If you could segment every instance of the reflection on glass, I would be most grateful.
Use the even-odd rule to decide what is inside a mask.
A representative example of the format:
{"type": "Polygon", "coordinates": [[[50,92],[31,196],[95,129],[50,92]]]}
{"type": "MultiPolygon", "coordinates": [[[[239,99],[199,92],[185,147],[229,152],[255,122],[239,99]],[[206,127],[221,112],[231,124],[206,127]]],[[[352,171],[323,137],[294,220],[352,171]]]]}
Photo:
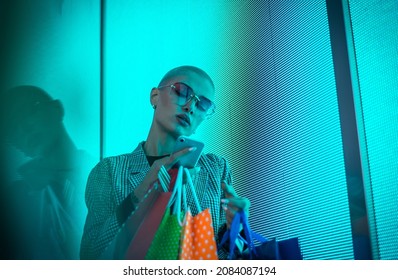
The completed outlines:
{"type": "Polygon", "coordinates": [[[78,150],[69,135],[63,123],[64,112],[61,100],[55,100],[42,89],[34,86],[18,86],[10,90],[4,95],[3,104],[5,139],[10,146],[15,147],[29,158],[15,171],[20,177],[6,185],[12,219],[11,230],[13,237],[12,242],[16,259],[78,259],[80,242],[85,216],[84,192],[87,173],[86,169],[90,167],[90,158],[84,151],[78,150]]]}

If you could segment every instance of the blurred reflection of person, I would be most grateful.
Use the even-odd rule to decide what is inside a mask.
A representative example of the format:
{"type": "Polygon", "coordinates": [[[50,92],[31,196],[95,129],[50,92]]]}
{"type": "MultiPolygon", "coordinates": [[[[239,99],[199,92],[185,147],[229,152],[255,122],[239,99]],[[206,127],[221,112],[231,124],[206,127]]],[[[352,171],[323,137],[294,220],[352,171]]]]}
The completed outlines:
{"type": "Polygon", "coordinates": [[[80,243],[86,212],[84,201],[84,193],[87,170],[90,170],[90,158],[85,152],[78,150],[67,132],[63,123],[64,111],[61,101],[52,99],[44,90],[33,86],[18,86],[6,92],[2,97],[3,123],[5,131],[5,141],[22,152],[30,159],[16,170],[20,178],[7,185],[7,192],[12,206],[14,237],[12,241],[16,251],[12,258],[23,259],[78,259],[80,243]]]}

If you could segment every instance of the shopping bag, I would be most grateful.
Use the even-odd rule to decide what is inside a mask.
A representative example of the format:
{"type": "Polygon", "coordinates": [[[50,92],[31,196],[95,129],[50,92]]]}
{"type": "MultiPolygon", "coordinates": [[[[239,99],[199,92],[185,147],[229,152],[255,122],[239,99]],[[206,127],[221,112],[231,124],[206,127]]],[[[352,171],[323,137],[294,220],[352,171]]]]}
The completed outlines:
{"type": "Polygon", "coordinates": [[[225,233],[219,245],[224,245],[228,239],[229,241],[229,246],[230,250],[228,258],[231,259],[243,259],[266,260],[302,260],[301,250],[298,238],[290,238],[285,240],[279,241],[276,238],[268,239],[253,231],[250,228],[247,217],[244,211],[240,211],[235,214],[231,226],[225,233]],[[239,252],[235,251],[236,240],[242,241],[247,247],[243,252],[239,252]],[[244,237],[241,236],[239,232],[241,225],[243,229],[244,237]],[[255,246],[255,240],[261,244],[255,246]]]}
{"type": "MultiPolygon", "coordinates": [[[[166,243],[170,241],[169,237],[165,231],[169,229],[174,230],[178,230],[178,228],[173,226],[173,217],[167,218],[168,210],[175,201],[176,206],[181,204],[181,187],[173,189],[173,192],[170,192],[173,186],[170,184],[181,185],[181,184],[174,183],[175,181],[182,182],[182,170],[177,173],[172,168],[169,175],[163,165],[158,174],[158,181],[163,191],[158,198],[154,205],[148,211],[136,234],[132,239],[126,252],[125,259],[136,260],[144,260],[148,254],[148,258],[161,259],[165,257],[162,253],[163,248],[166,243]],[[155,247],[150,251],[153,242],[155,247]],[[161,221],[164,221],[162,228],[161,226],[161,221]],[[159,244],[161,248],[156,248],[159,244]],[[157,238],[155,239],[156,234],[157,234],[157,238]]],[[[172,245],[168,252],[173,253],[172,245]]],[[[179,208],[175,208],[175,213],[181,209],[179,208]]],[[[173,241],[170,245],[174,244],[173,241]]]]}
{"type": "Polygon", "coordinates": [[[216,260],[218,259],[216,242],[214,236],[214,231],[211,222],[212,221],[211,216],[208,208],[198,214],[194,218],[189,210],[186,217],[181,238],[181,250],[179,260],[216,260]]]}
{"type": "Polygon", "coordinates": [[[171,213],[171,209],[167,209],[160,226],[155,236],[145,257],[146,260],[176,260],[178,259],[181,231],[182,228],[178,222],[177,214],[176,216],[171,213]]]}
{"type": "Polygon", "coordinates": [[[101,253],[100,259],[113,260],[120,260],[125,259],[126,252],[129,245],[131,241],[136,235],[149,211],[154,206],[163,194],[163,201],[171,194],[164,193],[162,194],[161,190],[155,186],[151,187],[142,200],[137,204],[135,209],[130,215],[126,221],[119,230],[116,234],[115,238],[108,245],[102,254],[101,253]]]}
{"type": "Polygon", "coordinates": [[[157,231],[165,213],[171,196],[171,192],[162,192],[158,197],[152,208],[150,208],[141,224],[140,225],[135,235],[132,239],[129,245],[125,255],[125,259],[134,260],[143,260],[145,257],[157,231]]]}
{"type": "Polygon", "coordinates": [[[268,260],[301,260],[303,259],[298,238],[291,238],[283,240],[276,240],[276,238],[265,241],[259,245],[255,246],[255,254],[250,255],[248,248],[242,254],[242,259],[268,260]]]}
{"type": "Polygon", "coordinates": [[[189,171],[185,168],[184,170],[187,179],[187,183],[186,185],[190,187],[194,200],[196,206],[199,214],[193,217],[189,209],[186,213],[183,223],[183,227],[181,237],[181,241],[179,259],[182,260],[218,260],[217,247],[215,239],[210,210],[206,209],[202,211],[192,181],[189,171]]]}
{"type": "Polygon", "coordinates": [[[296,238],[291,238],[277,241],[280,254],[282,260],[303,260],[300,243],[299,242],[299,238],[295,237],[296,238]]]}
{"type": "Polygon", "coordinates": [[[171,188],[170,184],[174,184],[173,188],[173,192],[171,197],[165,214],[145,257],[146,260],[178,260],[179,246],[182,226],[179,221],[183,212],[181,212],[181,208],[182,182],[182,170],[179,169],[177,175],[175,176],[169,176],[161,169],[160,173],[164,175],[160,179],[160,183],[163,185],[167,185],[171,188]],[[172,180],[175,177],[177,179],[172,180]],[[175,182],[179,182],[176,185],[175,182]]]}

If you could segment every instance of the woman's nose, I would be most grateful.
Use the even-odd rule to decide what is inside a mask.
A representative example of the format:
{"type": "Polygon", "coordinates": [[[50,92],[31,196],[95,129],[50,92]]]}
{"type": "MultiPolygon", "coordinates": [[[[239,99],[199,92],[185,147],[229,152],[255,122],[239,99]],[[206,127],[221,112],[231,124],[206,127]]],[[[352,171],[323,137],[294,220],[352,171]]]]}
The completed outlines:
{"type": "Polygon", "coordinates": [[[191,99],[183,106],[183,110],[188,113],[193,114],[196,107],[196,100],[193,98],[191,99]]]}

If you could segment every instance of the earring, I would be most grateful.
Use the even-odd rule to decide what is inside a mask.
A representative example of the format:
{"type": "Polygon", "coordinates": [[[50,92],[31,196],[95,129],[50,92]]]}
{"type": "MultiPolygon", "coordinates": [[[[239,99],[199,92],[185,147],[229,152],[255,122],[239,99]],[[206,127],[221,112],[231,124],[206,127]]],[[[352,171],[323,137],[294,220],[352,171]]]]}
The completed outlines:
{"type": "Polygon", "coordinates": [[[156,108],[156,105],[152,105],[152,107],[155,111],[156,108]]]}

